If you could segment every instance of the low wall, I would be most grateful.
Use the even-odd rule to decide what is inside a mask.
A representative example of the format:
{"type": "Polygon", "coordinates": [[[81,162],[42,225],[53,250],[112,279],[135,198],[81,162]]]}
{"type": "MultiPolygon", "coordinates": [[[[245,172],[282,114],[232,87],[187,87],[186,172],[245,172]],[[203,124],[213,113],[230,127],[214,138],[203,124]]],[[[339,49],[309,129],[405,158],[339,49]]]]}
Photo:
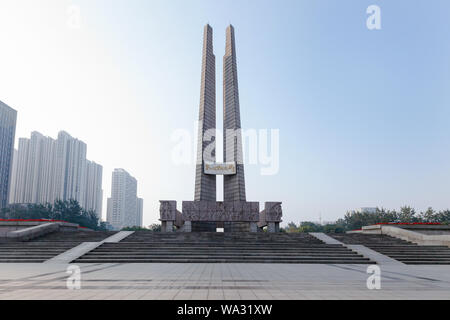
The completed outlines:
{"type": "Polygon", "coordinates": [[[48,221],[46,222],[22,221],[0,221],[0,237],[6,237],[6,235],[10,232],[19,230],[32,227],[34,226],[48,223],[48,221]]]}
{"type": "Polygon", "coordinates": [[[430,225],[397,225],[375,225],[373,226],[369,226],[363,227],[361,233],[366,234],[382,234],[392,236],[397,238],[415,243],[421,245],[442,245],[450,247],[450,234],[442,234],[442,232],[447,230],[448,226],[430,225]],[[428,233],[418,232],[425,229],[428,233]],[[433,230],[435,231],[433,234],[433,230]]]}
{"type": "Polygon", "coordinates": [[[8,241],[26,241],[45,235],[49,233],[60,231],[74,231],[78,230],[79,226],[78,224],[70,223],[66,222],[38,221],[0,221],[0,239],[8,241]]]}
{"type": "Polygon", "coordinates": [[[14,231],[8,233],[5,237],[9,240],[16,241],[26,241],[45,235],[49,233],[55,232],[59,230],[59,225],[55,223],[46,223],[35,226],[14,231]]]}

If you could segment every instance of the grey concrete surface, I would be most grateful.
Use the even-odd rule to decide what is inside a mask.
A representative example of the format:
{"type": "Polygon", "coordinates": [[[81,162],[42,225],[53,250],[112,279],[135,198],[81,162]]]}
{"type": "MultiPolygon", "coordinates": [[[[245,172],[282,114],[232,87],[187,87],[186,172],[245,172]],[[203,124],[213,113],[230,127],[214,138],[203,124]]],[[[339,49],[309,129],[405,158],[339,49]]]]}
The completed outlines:
{"type": "Polygon", "coordinates": [[[69,276],[66,272],[68,265],[54,264],[0,264],[0,299],[75,299],[79,300],[90,299],[176,299],[264,300],[283,299],[291,300],[314,299],[350,300],[370,299],[450,299],[450,266],[381,266],[381,290],[369,290],[366,284],[369,276],[366,265],[347,265],[243,264],[79,264],[81,271],[81,290],[68,290],[66,284],[69,276]]]}

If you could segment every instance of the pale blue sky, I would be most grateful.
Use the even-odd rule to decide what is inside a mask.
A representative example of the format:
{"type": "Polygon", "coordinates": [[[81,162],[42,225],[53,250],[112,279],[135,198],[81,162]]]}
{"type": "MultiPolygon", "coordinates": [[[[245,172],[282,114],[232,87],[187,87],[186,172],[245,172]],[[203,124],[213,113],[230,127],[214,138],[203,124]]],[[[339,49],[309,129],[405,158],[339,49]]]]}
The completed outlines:
{"type": "Polygon", "coordinates": [[[0,67],[10,71],[0,74],[0,99],[19,111],[18,137],[28,136],[33,129],[54,137],[60,128],[88,143],[88,157],[104,165],[105,197],[110,194],[111,171],[116,167],[123,167],[138,179],[139,194],[145,201],[145,224],[158,220],[158,199],[192,200],[194,189],[194,166],[175,166],[171,159],[173,144],[170,139],[174,130],[184,128],[191,131],[198,114],[201,57],[203,25],[209,23],[214,29],[214,44],[217,63],[217,99],[218,127],[222,128],[222,62],[227,24],[232,23],[236,31],[242,128],[280,129],[280,173],[273,176],[261,176],[258,165],[246,168],[247,198],[253,201],[282,200],[286,221],[319,220],[334,220],[344,215],[347,210],[368,206],[399,207],[407,204],[423,210],[430,205],[440,210],[450,207],[450,50],[448,17],[450,4],[447,0],[412,1],[348,0],[237,1],[99,0],[2,0],[0,18],[2,42],[10,51],[0,53],[0,67]],[[382,30],[370,31],[366,28],[366,8],[373,4],[381,6],[382,30]],[[82,24],[80,30],[69,30],[65,24],[67,6],[77,4],[81,10],[82,24]]]}

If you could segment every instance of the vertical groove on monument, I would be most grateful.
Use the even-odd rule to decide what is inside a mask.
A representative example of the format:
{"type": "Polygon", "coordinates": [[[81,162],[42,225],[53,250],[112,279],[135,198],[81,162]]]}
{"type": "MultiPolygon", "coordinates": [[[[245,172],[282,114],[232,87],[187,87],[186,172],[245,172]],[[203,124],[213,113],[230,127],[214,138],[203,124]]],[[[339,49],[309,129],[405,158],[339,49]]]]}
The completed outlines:
{"type": "Polygon", "coordinates": [[[224,162],[237,162],[236,175],[224,176],[224,201],[246,201],[244,169],[242,151],[242,140],[240,114],[236,53],[234,28],[231,24],[226,31],[226,50],[224,58],[224,80],[223,84],[224,100],[224,162]]]}
{"type": "Polygon", "coordinates": [[[206,25],[204,31],[203,56],[202,63],[201,86],[200,108],[199,117],[198,141],[195,188],[195,201],[216,201],[216,175],[205,175],[203,166],[205,162],[215,162],[215,133],[213,138],[205,142],[203,138],[205,134],[208,138],[208,130],[216,129],[216,89],[215,56],[213,53],[213,29],[208,25],[206,25]],[[214,152],[204,152],[206,148],[214,152]]]}

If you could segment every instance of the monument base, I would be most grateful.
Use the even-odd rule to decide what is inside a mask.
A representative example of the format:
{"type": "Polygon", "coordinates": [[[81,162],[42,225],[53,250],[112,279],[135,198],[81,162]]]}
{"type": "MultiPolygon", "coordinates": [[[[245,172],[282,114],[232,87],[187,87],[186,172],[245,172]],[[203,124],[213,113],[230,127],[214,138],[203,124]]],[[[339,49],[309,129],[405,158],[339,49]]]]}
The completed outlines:
{"type": "Polygon", "coordinates": [[[162,227],[162,232],[216,232],[218,228],[223,228],[225,233],[242,232],[257,232],[262,230],[267,227],[267,231],[271,233],[279,232],[279,226],[282,216],[281,202],[266,202],[264,211],[259,212],[259,202],[241,202],[243,201],[229,202],[197,201],[183,201],[182,206],[182,213],[176,209],[176,201],[161,201],[160,212],[162,227]]]}
{"type": "MultiPolygon", "coordinates": [[[[211,222],[197,221],[195,222],[191,222],[191,230],[190,232],[216,232],[218,227],[217,224],[217,222],[211,222]]],[[[184,232],[188,232],[190,231],[183,230],[184,232]]]]}

